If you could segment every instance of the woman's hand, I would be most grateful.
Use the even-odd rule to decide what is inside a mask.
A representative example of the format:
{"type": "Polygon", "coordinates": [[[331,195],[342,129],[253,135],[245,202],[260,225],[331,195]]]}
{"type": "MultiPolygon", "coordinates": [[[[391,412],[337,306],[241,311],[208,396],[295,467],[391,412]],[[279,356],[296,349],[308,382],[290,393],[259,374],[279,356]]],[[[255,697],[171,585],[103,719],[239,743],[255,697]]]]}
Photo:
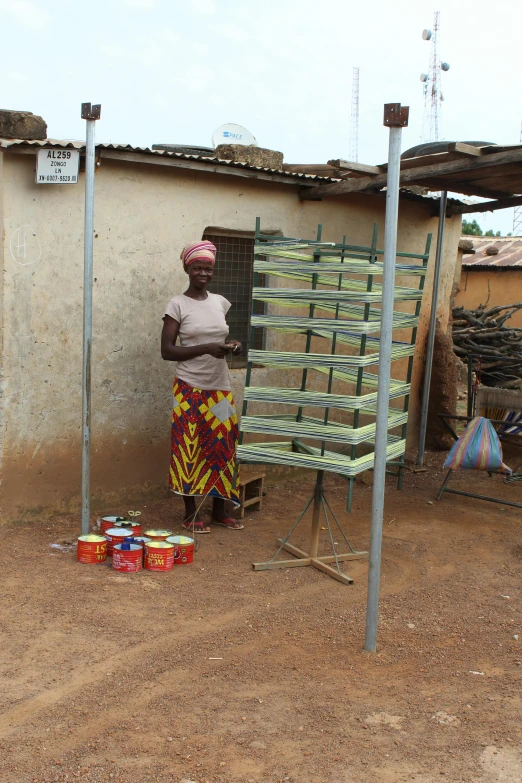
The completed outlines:
{"type": "Polygon", "coordinates": [[[200,347],[206,348],[205,353],[209,354],[215,358],[223,358],[233,350],[233,346],[229,343],[210,343],[200,347]]]}
{"type": "Polygon", "coordinates": [[[233,340],[228,342],[229,347],[230,345],[231,351],[234,355],[238,355],[241,351],[242,345],[239,341],[235,340],[233,340]]]}

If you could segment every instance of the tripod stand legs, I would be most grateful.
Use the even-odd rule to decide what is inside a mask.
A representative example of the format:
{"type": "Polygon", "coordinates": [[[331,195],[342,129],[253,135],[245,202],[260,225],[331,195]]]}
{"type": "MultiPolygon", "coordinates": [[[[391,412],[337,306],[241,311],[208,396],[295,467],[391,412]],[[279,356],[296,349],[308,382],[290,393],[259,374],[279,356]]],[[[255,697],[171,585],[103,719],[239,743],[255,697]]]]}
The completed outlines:
{"type": "Polygon", "coordinates": [[[344,561],[367,558],[369,553],[353,551],[339,554],[335,553],[333,538],[327,511],[328,507],[345,540],[347,540],[324,495],[323,484],[324,471],[318,471],[314,494],[307,503],[303,512],[284,539],[278,539],[279,549],[270,561],[259,563],[253,563],[253,570],[272,570],[284,568],[311,566],[344,584],[353,584],[353,579],[340,571],[337,564],[344,561]],[[313,500],[312,520],[309,549],[308,553],[287,542],[309,507],[313,500]],[[321,523],[321,509],[323,510],[334,553],[333,555],[322,556],[318,555],[321,523]],[[275,559],[282,550],[291,554],[297,559],[287,560],[279,560],[275,559]],[[337,568],[330,567],[329,563],[335,563],[337,568]]]}

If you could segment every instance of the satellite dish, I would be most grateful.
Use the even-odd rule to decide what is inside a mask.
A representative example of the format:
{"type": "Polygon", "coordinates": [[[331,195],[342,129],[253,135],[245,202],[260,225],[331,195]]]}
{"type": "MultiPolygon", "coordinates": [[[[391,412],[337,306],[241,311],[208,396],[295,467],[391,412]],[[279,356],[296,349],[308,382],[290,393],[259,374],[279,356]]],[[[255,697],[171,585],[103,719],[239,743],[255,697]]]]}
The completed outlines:
{"type": "Polygon", "coordinates": [[[428,29],[424,29],[422,33],[422,38],[427,41],[431,40],[432,36],[432,31],[428,29]]]}
{"type": "Polygon", "coordinates": [[[441,66],[442,71],[449,71],[450,67],[449,63],[443,62],[442,61],[441,66]]]}
{"type": "Polygon", "coordinates": [[[424,83],[426,83],[428,80],[428,74],[424,73],[423,72],[420,76],[420,81],[424,83]]]}
{"type": "Polygon", "coordinates": [[[249,146],[250,145],[257,146],[257,142],[255,138],[248,130],[241,126],[233,123],[226,123],[217,128],[212,135],[212,143],[214,148],[221,144],[233,144],[249,146]]]}

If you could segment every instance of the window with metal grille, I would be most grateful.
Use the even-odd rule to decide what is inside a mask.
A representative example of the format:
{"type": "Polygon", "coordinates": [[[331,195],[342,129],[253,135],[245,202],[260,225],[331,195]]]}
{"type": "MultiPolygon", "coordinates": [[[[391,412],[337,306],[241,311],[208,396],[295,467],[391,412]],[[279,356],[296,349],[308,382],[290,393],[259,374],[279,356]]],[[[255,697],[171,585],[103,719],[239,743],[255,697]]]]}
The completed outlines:
{"type": "MultiPolygon", "coordinates": [[[[239,368],[246,366],[247,356],[250,337],[250,318],[252,309],[253,264],[254,258],[254,238],[236,235],[215,234],[204,232],[203,239],[212,242],[216,247],[217,253],[212,282],[209,286],[209,291],[223,295],[232,305],[227,315],[227,321],[229,325],[229,338],[242,342],[242,352],[237,356],[230,356],[230,367],[239,368]]],[[[263,349],[263,329],[254,329],[254,348],[263,349]]],[[[255,312],[264,313],[263,303],[256,302],[255,312]]],[[[264,275],[259,275],[259,286],[264,285],[264,275]]]]}

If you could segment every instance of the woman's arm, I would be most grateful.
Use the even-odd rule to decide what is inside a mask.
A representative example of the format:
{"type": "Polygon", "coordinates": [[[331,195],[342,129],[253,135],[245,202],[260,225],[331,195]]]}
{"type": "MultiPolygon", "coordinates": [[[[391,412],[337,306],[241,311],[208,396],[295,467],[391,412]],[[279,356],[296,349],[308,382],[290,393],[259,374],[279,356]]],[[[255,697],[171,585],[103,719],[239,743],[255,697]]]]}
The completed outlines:
{"type": "Polygon", "coordinates": [[[232,345],[224,343],[206,343],[198,345],[185,347],[177,346],[176,342],[179,332],[179,322],[167,315],[164,318],[161,340],[161,354],[163,359],[169,361],[186,361],[207,354],[211,355],[215,358],[224,358],[233,349],[232,345]]]}

